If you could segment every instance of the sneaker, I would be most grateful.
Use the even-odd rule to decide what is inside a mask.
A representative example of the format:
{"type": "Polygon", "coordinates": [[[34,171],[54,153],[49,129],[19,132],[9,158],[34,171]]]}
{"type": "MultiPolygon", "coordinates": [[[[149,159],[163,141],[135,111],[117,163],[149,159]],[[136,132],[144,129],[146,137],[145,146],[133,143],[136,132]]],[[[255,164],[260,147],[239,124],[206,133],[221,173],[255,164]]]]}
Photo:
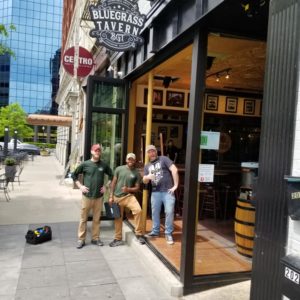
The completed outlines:
{"type": "Polygon", "coordinates": [[[155,232],[151,232],[147,234],[146,237],[148,238],[152,238],[159,237],[159,234],[153,233],[155,232]]]}
{"type": "Polygon", "coordinates": [[[124,242],[121,240],[114,239],[109,245],[110,247],[114,247],[124,245],[124,242]]]}
{"type": "Polygon", "coordinates": [[[98,240],[93,240],[92,239],[91,244],[99,246],[104,246],[104,244],[100,239],[98,240]]]}
{"type": "Polygon", "coordinates": [[[145,239],[142,235],[138,235],[137,234],[136,239],[139,243],[140,244],[142,245],[146,243],[145,239]]]}
{"type": "Polygon", "coordinates": [[[172,235],[166,235],[165,238],[166,238],[166,242],[170,245],[174,244],[174,241],[172,235]]]}
{"type": "Polygon", "coordinates": [[[78,239],[77,244],[76,248],[78,249],[80,249],[85,245],[85,241],[83,240],[79,240],[78,239]]]}

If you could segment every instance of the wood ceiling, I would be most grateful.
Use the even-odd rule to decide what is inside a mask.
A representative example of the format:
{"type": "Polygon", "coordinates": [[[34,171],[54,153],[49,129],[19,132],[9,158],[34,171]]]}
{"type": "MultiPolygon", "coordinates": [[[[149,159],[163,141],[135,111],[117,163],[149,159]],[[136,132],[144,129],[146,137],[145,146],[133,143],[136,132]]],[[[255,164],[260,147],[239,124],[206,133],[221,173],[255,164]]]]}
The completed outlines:
{"type": "MultiPolygon", "coordinates": [[[[266,42],[260,41],[240,39],[234,38],[222,37],[215,35],[209,35],[208,42],[208,56],[214,57],[213,63],[206,73],[206,85],[207,89],[223,89],[231,91],[262,93],[266,54],[266,42]],[[226,72],[223,73],[218,82],[216,80],[218,71],[230,69],[228,79],[225,78],[226,72]]],[[[192,45],[190,45],[154,69],[154,75],[178,77],[178,80],[170,84],[169,88],[189,89],[191,77],[192,49],[192,45]]],[[[148,79],[148,74],[145,74],[137,80],[136,83],[147,85],[148,79]]],[[[162,80],[155,80],[155,87],[162,87],[162,80]]]]}

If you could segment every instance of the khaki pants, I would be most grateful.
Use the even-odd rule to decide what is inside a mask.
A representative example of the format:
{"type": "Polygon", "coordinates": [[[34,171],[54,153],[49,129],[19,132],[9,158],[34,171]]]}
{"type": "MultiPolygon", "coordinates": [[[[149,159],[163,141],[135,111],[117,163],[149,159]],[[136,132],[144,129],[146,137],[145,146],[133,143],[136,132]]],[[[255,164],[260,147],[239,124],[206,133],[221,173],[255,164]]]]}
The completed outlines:
{"type": "Polygon", "coordinates": [[[81,210],[80,221],[78,229],[78,239],[81,240],[85,240],[87,231],[87,222],[90,209],[92,209],[93,214],[92,229],[92,240],[97,240],[99,239],[100,231],[100,218],[102,206],[102,198],[91,198],[85,197],[83,194],[81,202],[81,210]]]}
{"type": "Polygon", "coordinates": [[[114,196],[114,201],[119,204],[120,208],[121,217],[117,219],[115,219],[115,239],[120,240],[122,240],[122,227],[124,208],[129,208],[132,212],[134,216],[135,222],[135,234],[138,235],[142,235],[142,222],[141,224],[142,211],[140,205],[137,200],[135,196],[131,194],[130,194],[123,197],[118,197],[114,196]]]}

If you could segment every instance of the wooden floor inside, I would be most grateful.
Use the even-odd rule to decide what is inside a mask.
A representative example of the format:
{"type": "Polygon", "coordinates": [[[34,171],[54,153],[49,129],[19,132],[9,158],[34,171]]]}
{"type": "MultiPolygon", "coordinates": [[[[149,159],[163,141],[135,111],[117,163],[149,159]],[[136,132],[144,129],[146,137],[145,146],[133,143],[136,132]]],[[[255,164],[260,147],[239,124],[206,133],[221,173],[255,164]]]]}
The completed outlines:
{"type": "MultiPolygon", "coordinates": [[[[198,224],[196,246],[195,275],[203,275],[240,272],[251,271],[252,260],[237,253],[234,240],[233,224],[233,220],[219,221],[217,222],[213,219],[200,220],[198,224]]],[[[173,236],[175,244],[171,245],[166,244],[164,233],[163,218],[160,233],[161,231],[160,237],[149,239],[148,240],[179,273],[180,265],[181,246],[182,226],[182,220],[178,217],[174,222],[174,229],[173,236]]],[[[147,233],[151,231],[152,222],[148,218],[146,228],[147,233]]],[[[134,225],[132,217],[129,217],[129,221],[134,225]]]]}

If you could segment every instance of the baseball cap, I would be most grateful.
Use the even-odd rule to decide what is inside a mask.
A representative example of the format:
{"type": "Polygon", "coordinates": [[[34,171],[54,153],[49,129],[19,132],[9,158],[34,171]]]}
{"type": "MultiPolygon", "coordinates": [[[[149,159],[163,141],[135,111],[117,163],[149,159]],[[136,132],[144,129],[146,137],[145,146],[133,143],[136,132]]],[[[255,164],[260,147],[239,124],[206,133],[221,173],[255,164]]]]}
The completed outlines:
{"type": "Polygon", "coordinates": [[[126,157],[126,161],[127,160],[130,158],[134,159],[135,161],[136,159],[136,155],[133,153],[128,153],[126,157]]]}
{"type": "Polygon", "coordinates": [[[153,150],[157,151],[156,147],[153,145],[149,145],[147,146],[146,147],[146,152],[150,151],[148,150],[153,150]]]}
{"type": "Polygon", "coordinates": [[[103,150],[102,149],[100,144],[94,144],[93,146],[92,144],[91,151],[101,150],[99,151],[103,150]]]}

